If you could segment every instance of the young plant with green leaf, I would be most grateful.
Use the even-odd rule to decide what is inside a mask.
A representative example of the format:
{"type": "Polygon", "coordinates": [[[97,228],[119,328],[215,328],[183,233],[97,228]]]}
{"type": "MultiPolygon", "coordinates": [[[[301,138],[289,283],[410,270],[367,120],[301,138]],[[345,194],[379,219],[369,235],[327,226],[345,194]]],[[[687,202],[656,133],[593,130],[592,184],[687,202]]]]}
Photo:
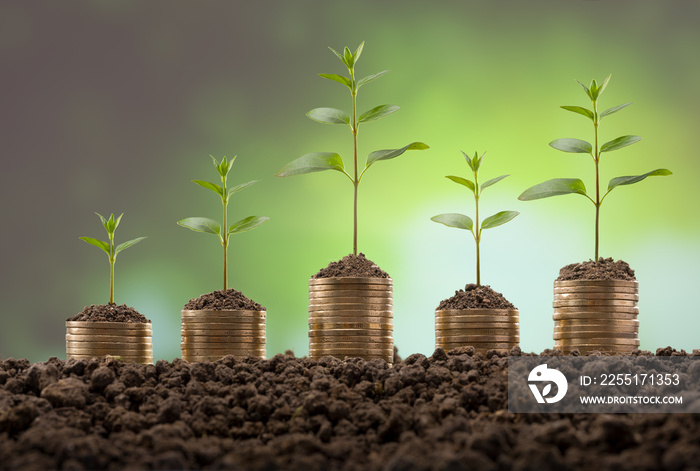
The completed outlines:
{"type": "Polygon", "coordinates": [[[481,286],[480,270],[481,266],[480,253],[480,244],[482,236],[482,230],[497,227],[510,221],[518,215],[518,211],[501,211],[486,218],[480,223],[479,203],[483,190],[501,181],[510,175],[502,175],[479,184],[479,172],[485,153],[479,156],[477,151],[471,159],[466,153],[462,152],[473,175],[473,180],[457,176],[449,175],[445,177],[467,188],[472,192],[475,202],[475,221],[468,216],[458,213],[448,213],[440,214],[431,218],[432,221],[451,227],[470,231],[476,243],[476,284],[481,286]]]}
{"type": "Polygon", "coordinates": [[[339,83],[348,88],[351,98],[351,113],[338,109],[325,107],[313,109],[306,114],[310,119],[325,124],[339,124],[348,126],[353,139],[353,175],[349,174],[340,155],[334,152],[319,152],[307,154],[289,163],[275,175],[279,177],[284,177],[328,170],[335,170],[347,176],[354,188],[353,225],[353,253],[357,256],[358,220],[358,188],[365,173],[376,161],[394,159],[409,150],[421,150],[428,149],[427,145],[421,142],[414,142],[398,149],[379,150],[370,153],[361,172],[358,163],[358,137],[360,125],[366,123],[377,120],[397,111],[399,107],[395,105],[380,105],[358,115],[357,108],[357,100],[358,90],[363,86],[390,72],[386,70],[359,79],[355,78],[355,66],[362,52],[364,45],[364,41],[353,54],[347,46],[342,54],[329,48],[342,62],[347,68],[349,76],[334,74],[319,74],[319,76],[339,83]]]}
{"type": "Polygon", "coordinates": [[[127,241],[115,247],[114,242],[114,234],[124,213],[115,219],[114,214],[111,214],[110,219],[105,219],[101,214],[96,213],[100,219],[104,228],[108,234],[108,242],[89,237],[80,237],[80,239],[103,250],[108,256],[110,267],[110,291],[109,304],[114,304],[114,268],[117,255],[121,252],[146,238],[147,237],[141,237],[127,241]]]}
{"type": "Polygon", "coordinates": [[[580,194],[587,198],[595,207],[595,229],[594,233],[595,261],[599,262],[599,242],[600,208],[607,195],[618,186],[629,185],[639,182],[650,176],[664,176],[673,174],[667,169],[661,168],[639,175],[617,177],[610,180],[605,193],[601,195],[600,180],[600,165],[602,154],[618,150],[640,141],[641,137],[634,135],[625,135],[606,142],[599,147],[599,126],[602,119],[627,107],[632,103],[626,103],[598,112],[598,99],[605,89],[611,76],[609,75],[599,87],[594,79],[588,88],[580,82],[579,83],[591,101],[592,109],[576,106],[560,106],[564,109],[581,115],[592,121],[594,144],[582,140],[570,138],[557,139],[548,144],[552,147],[563,152],[587,154],[591,156],[595,167],[595,199],[588,194],[582,180],[577,178],[557,178],[546,181],[525,190],[518,198],[523,201],[539,199],[553,196],[569,194],[580,194]]]}
{"type": "Polygon", "coordinates": [[[214,157],[210,156],[221,181],[221,185],[201,180],[193,180],[197,185],[210,190],[217,194],[221,201],[223,209],[223,224],[205,217],[191,217],[178,221],[178,224],[193,231],[217,235],[223,248],[223,290],[227,289],[228,260],[227,253],[230,236],[252,230],[270,219],[264,216],[249,216],[228,226],[227,216],[229,199],[234,194],[254,184],[257,180],[252,181],[228,188],[227,182],[228,175],[237,156],[234,156],[230,161],[224,156],[219,163],[214,157]]]}

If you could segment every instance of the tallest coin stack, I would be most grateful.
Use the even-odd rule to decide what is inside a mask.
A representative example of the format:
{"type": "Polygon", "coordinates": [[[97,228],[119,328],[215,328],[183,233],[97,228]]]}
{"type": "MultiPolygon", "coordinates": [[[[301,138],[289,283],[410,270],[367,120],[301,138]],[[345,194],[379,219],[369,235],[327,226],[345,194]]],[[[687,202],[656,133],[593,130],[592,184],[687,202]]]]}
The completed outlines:
{"type": "Polygon", "coordinates": [[[309,285],[309,356],[314,359],[329,355],[340,358],[357,357],[367,360],[382,359],[389,363],[393,362],[393,299],[391,278],[363,277],[310,278],[309,285]]]}
{"type": "Polygon", "coordinates": [[[570,280],[570,281],[554,281],[554,334],[555,346],[567,354],[576,349],[585,354],[594,351],[603,351],[613,353],[626,353],[637,349],[640,344],[638,337],[639,322],[637,318],[639,312],[638,303],[638,282],[623,280],[570,280]]]}

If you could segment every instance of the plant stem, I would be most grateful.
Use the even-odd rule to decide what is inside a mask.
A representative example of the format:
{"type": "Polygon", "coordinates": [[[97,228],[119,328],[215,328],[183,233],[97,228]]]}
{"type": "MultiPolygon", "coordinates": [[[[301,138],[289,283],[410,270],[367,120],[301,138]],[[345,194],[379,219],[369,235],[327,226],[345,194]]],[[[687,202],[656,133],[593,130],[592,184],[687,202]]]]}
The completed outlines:
{"type": "Polygon", "coordinates": [[[481,286],[480,279],[480,239],[481,235],[479,219],[479,191],[478,178],[477,171],[474,171],[475,186],[475,190],[474,194],[475,196],[476,214],[475,223],[476,261],[476,282],[477,286],[481,286]]]}
{"type": "Polygon", "coordinates": [[[114,259],[110,257],[110,297],[109,304],[114,304],[114,264],[115,260],[114,259]]]}
{"type": "Polygon", "coordinates": [[[594,122],[594,158],[596,174],[596,189],[595,212],[596,210],[595,219],[595,263],[598,263],[599,257],[599,226],[601,201],[600,196],[600,182],[599,167],[600,155],[598,145],[598,128],[599,122],[597,110],[597,105],[596,101],[593,101],[594,122]]]}
{"type": "Polygon", "coordinates": [[[354,188],[353,230],[353,254],[357,255],[358,251],[357,247],[358,229],[358,190],[359,186],[358,165],[358,148],[357,144],[358,124],[356,121],[356,101],[357,91],[355,87],[355,82],[354,71],[352,68],[350,72],[352,84],[351,94],[352,98],[352,123],[353,145],[354,178],[353,182],[354,188]]]}
{"type": "Polygon", "coordinates": [[[222,179],[223,197],[222,196],[223,214],[223,225],[221,229],[222,233],[223,259],[223,289],[226,290],[227,288],[227,249],[228,245],[227,214],[227,203],[226,198],[227,192],[226,183],[226,179],[225,175],[222,179]]]}

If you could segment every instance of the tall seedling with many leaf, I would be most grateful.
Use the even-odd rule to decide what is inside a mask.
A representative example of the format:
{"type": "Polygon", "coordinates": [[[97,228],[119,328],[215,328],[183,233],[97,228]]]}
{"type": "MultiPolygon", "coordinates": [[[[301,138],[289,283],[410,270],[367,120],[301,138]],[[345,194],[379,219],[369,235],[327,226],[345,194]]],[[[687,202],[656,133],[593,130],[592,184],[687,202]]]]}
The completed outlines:
{"type": "Polygon", "coordinates": [[[462,152],[473,175],[473,180],[466,179],[462,177],[449,175],[445,177],[466,187],[472,192],[475,202],[475,221],[468,216],[458,213],[446,213],[435,216],[430,219],[436,222],[451,227],[470,231],[475,241],[476,247],[476,285],[481,285],[480,270],[481,265],[480,258],[480,244],[482,236],[482,230],[496,227],[505,224],[517,216],[520,213],[516,211],[501,211],[486,218],[480,224],[479,203],[483,190],[491,186],[509,176],[510,175],[504,175],[488,180],[480,185],[478,175],[479,170],[484,158],[485,152],[480,156],[475,152],[474,157],[470,158],[466,153],[462,152]]]}
{"type": "Polygon", "coordinates": [[[114,267],[117,256],[119,253],[146,238],[147,237],[141,237],[127,241],[115,247],[114,242],[114,234],[124,213],[115,219],[114,214],[111,214],[110,219],[105,219],[101,214],[96,213],[100,219],[104,228],[108,234],[108,242],[89,237],[80,237],[80,239],[103,250],[108,256],[110,267],[110,293],[109,304],[114,304],[114,267]]]}
{"type": "Polygon", "coordinates": [[[325,107],[313,109],[306,114],[312,120],[326,124],[337,124],[349,126],[353,141],[353,175],[346,172],[343,160],[339,154],[334,152],[319,152],[307,154],[291,162],[275,175],[279,177],[284,177],[328,170],[336,170],[347,176],[354,188],[353,225],[353,253],[357,255],[358,197],[358,189],[363,176],[373,163],[398,157],[408,150],[423,150],[429,148],[426,144],[419,142],[414,142],[402,148],[375,151],[369,154],[363,170],[359,172],[358,159],[358,136],[360,124],[371,122],[386,116],[397,111],[400,107],[393,105],[381,105],[357,115],[357,96],[359,88],[390,72],[386,70],[357,80],[355,76],[355,66],[363,50],[364,42],[357,49],[354,54],[346,46],[343,55],[331,48],[329,48],[343,63],[349,72],[349,76],[333,74],[319,74],[319,76],[339,83],[348,88],[350,92],[352,109],[350,113],[338,109],[325,107]]]}
{"type": "Polygon", "coordinates": [[[588,87],[579,82],[592,103],[592,109],[576,106],[560,106],[564,109],[581,115],[592,121],[594,143],[572,138],[557,139],[548,144],[552,147],[563,152],[587,154],[591,156],[595,167],[595,200],[588,194],[582,180],[575,178],[555,178],[536,185],[524,191],[518,198],[523,201],[539,199],[558,195],[571,194],[579,194],[584,196],[595,206],[595,262],[599,261],[599,240],[600,208],[605,198],[614,188],[639,182],[650,176],[659,176],[672,175],[671,171],[661,168],[639,175],[617,177],[610,180],[606,192],[601,195],[599,167],[603,153],[615,151],[640,141],[641,137],[634,135],[625,135],[599,145],[599,136],[598,132],[600,123],[603,118],[623,109],[632,103],[627,103],[613,107],[599,113],[597,106],[599,97],[606,87],[610,79],[610,74],[599,87],[594,79],[588,87]]]}
{"type": "Polygon", "coordinates": [[[227,185],[227,177],[237,156],[228,161],[225,155],[219,163],[212,155],[211,157],[215,168],[220,177],[221,185],[201,180],[193,180],[193,182],[202,187],[211,190],[219,196],[223,207],[223,224],[205,217],[191,217],[178,221],[178,224],[193,231],[212,234],[218,237],[223,248],[223,290],[227,289],[228,260],[227,251],[229,244],[230,235],[241,233],[255,228],[269,220],[266,216],[250,216],[236,222],[229,226],[227,220],[227,212],[229,200],[232,195],[248,187],[257,182],[256,180],[241,184],[229,189],[227,185]]]}

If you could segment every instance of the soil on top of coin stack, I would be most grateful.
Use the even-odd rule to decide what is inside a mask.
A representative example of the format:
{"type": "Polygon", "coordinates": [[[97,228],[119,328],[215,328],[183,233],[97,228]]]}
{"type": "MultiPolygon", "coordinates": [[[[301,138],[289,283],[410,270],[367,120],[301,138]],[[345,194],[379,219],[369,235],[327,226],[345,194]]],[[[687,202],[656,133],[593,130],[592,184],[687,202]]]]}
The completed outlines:
{"type": "Polygon", "coordinates": [[[598,263],[591,260],[581,263],[570,264],[562,268],[556,281],[581,280],[621,280],[632,281],[636,280],[634,271],[625,261],[621,260],[615,261],[611,258],[605,258],[600,257],[598,263]]]}
{"type": "Polygon", "coordinates": [[[243,310],[264,311],[266,308],[242,294],[241,292],[231,288],[226,290],[219,290],[199,296],[198,298],[192,299],[184,306],[184,310],[243,310]]]}
{"type": "Polygon", "coordinates": [[[125,305],[118,305],[112,302],[111,304],[86,306],[81,312],[70,318],[66,321],[110,322],[139,323],[150,323],[151,321],[134,309],[125,305]]]}
{"type": "Polygon", "coordinates": [[[466,285],[464,290],[455,291],[455,295],[450,298],[443,300],[438,306],[437,310],[475,309],[517,309],[514,305],[507,300],[501,293],[494,291],[489,285],[478,285],[470,283],[466,285]]]}
{"type": "Polygon", "coordinates": [[[357,255],[351,254],[344,257],[340,260],[336,262],[331,262],[327,267],[322,269],[312,277],[313,279],[343,277],[364,277],[389,278],[389,274],[384,271],[374,262],[366,258],[362,252],[357,255]]]}

